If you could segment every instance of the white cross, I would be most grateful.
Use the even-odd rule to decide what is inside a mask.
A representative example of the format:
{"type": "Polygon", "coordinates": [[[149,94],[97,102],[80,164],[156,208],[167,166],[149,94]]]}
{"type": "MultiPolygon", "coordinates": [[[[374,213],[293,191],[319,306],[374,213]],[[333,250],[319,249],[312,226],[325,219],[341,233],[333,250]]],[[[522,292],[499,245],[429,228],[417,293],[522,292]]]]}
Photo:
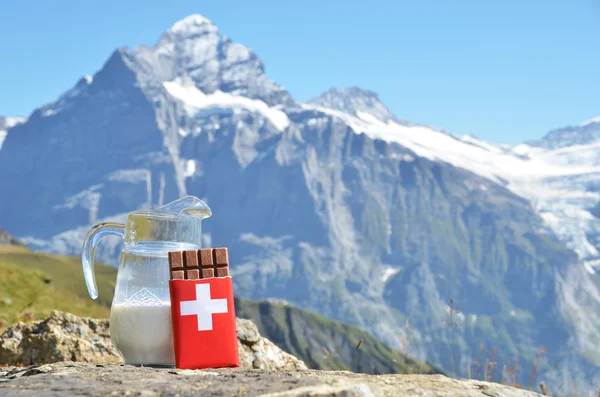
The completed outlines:
{"type": "Polygon", "coordinates": [[[197,315],[198,331],[205,331],[213,329],[212,320],[212,314],[219,313],[227,313],[227,299],[211,299],[210,294],[210,284],[196,284],[196,300],[180,302],[180,306],[181,316],[190,315],[197,315]]]}

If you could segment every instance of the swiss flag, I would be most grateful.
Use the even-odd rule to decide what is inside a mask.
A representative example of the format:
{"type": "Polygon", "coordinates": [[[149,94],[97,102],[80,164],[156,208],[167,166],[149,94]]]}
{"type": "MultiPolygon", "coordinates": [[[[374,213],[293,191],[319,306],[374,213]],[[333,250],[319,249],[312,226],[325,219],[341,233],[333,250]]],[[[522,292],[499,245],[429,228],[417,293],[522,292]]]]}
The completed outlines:
{"type": "Polygon", "coordinates": [[[239,363],[232,283],[231,277],[191,280],[170,280],[171,309],[176,363],[176,368],[187,369],[193,369],[227,367],[238,367],[239,363]]]}

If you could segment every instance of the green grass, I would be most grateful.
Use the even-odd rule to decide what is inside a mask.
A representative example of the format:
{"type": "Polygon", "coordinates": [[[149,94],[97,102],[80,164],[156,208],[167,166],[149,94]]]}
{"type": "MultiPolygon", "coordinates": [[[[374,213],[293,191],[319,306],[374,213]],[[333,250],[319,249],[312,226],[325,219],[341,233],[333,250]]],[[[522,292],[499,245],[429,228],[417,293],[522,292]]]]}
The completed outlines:
{"type": "Polygon", "coordinates": [[[49,276],[42,271],[23,268],[0,260],[0,332],[9,325],[19,321],[31,321],[47,317],[52,310],[58,310],[67,311],[80,316],[102,318],[106,318],[109,314],[109,309],[88,299],[78,296],[70,291],[66,290],[47,282],[49,276]]]}
{"type": "MultiPolygon", "coordinates": [[[[11,245],[0,245],[0,262],[9,265],[16,265],[22,268],[40,271],[50,279],[52,286],[61,291],[66,291],[79,297],[91,301],[85,283],[80,258],[76,257],[54,255],[32,251],[24,247],[11,245]]],[[[99,293],[98,302],[103,305],[109,307],[112,300],[116,278],[116,269],[102,264],[96,264],[95,271],[99,293]]]]}

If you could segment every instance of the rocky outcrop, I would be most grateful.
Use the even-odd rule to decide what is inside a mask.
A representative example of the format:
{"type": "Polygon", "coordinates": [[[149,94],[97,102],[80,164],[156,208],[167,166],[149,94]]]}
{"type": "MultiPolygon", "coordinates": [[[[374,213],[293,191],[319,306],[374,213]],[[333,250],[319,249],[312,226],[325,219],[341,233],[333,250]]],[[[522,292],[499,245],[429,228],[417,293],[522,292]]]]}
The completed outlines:
{"type": "Polygon", "coordinates": [[[110,341],[108,321],[85,318],[80,318],[74,315],[54,310],[49,318],[33,323],[17,323],[6,330],[0,337],[0,365],[20,365],[24,366],[44,364],[67,360],[83,362],[100,363],[122,363],[122,358],[117,350],[110,341]]]}
{"type": "Polygon", "coordinates": [[[240,359],[240,364],[242,368],[253,369],[273,370],[282,369],[307,369],[305,363],[294,356],[283,351],[269,340],[260,336],[256,325],[249,320],[237,319],[238,348],[240,359]]]}
{"type": "Polygon", "coordinates": [[[6,231],[4,229],[0,228],[0,245],[23,245],[23,243],[19,241],[19,240],[15,238],[6,231]]]}
{"type": "MultiPolygon", "coordinates": [[[[18,323],[7,329],[0,337],[0,365],[30,366],[65,361],[96,363],[122,363],[122,357],[110,340],[108,320],[81,318],[71,314],[58,311],[53,311],[50,317],[42,321],[28,324],[18,323]]],[[[247,369],[263,369],[268,370],[289,369],[306,370],[306,366],[302,361],[280,349],[267,339],[260,336],[256,327],[250,320],[237,319],[238,343],[241,367],[247,369]]]]}
{"type": "Polygon", "coordinates": [[[67,362],[28,368],[0,368],[0,395],[8,397],[75,395],[96,396],[207,396],[318,397],[436,396],[445,397],[455,396],[470,397],[534,397],[538,394],[501,385],[478,381],[451,379],[441,375],[367,375],[348,372],[307,370],[301,371],[269,371],[234,369],[204,370],[197,371],[142,368],[112,364],[100,365],[67,362]]]}

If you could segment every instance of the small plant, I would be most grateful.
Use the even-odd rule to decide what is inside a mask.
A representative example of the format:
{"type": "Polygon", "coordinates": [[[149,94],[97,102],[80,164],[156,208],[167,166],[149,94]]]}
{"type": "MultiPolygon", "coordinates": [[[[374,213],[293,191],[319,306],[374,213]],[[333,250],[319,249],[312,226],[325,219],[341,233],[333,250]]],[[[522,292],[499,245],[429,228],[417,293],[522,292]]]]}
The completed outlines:
{"type": "Polygon", "coordinates": [[[322,358],[324,359],[328,359],[328,358],[330,354],[329,350],[325,347],[323,347],[323,353],[322,358]]]}
{"type": "Polygon", "coordinates": [[[506,364],[506,378],[502,380],[502,383],[513,387],[522,388],[517,382],[518,373],[520,369],[518,358],[515,358],[513,364],[509,362],[506,364]]]}
{"type": "Polygon", "coordinates": [[[24,312],[23,312],[21,316],[23,322],[31,322],[35,320],[35,315],[33,311],[34,310],[28,310],[24,312]]]}
{"type": "Polygon", "coordinates": [[[451,344],[453,363],[453,371],[454,377],[457,377],[457,362],[455,340],[455,328],[458,326],[458,322],[456,320],[456,316],[460,313],[455,306],[453,298],[450,298],[448,306],[449,310],[448,319],[443,322],[444,326],[445,326],[449,329],[451,338],[451,344]]]}
{"type": "Polygon", "coordinates": [[[410,324],[408,319],[406,319],[404,327],[404,333],[400,336],[399,349],[399,350],[402,354],[407,355],[409,354],[409,348],[408,337],[410,328],[410,324]]]}
{"type": "Polygon", "coordinates": [[[544,346],[540,346],[538,349],[536,360],[534,363],[529,385],[529,390],[532,390],[533,384],[537,375],[538,369],[541,362],[543,356],[546,352],[546,348],[544,346]]]}

